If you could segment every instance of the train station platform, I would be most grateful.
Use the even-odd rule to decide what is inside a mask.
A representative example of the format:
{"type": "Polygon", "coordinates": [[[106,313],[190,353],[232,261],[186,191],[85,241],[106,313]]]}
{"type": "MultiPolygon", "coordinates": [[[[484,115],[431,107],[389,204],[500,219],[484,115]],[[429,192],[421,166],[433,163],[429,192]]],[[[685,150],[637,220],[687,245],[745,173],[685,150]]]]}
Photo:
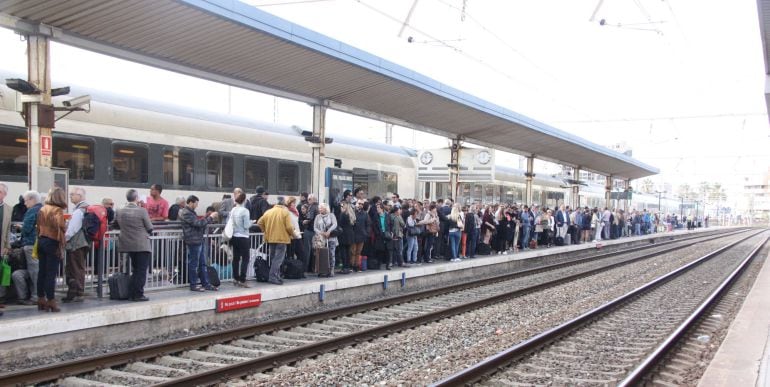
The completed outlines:
{"type": "Polygon", "coordinates": [[[735,386],[745,386],[770,387],[770,265],[767,261],[768,256],[763,266],[737,315],[730,324],[728,333],[699,383],[698,387],[735,386]]]}
{"type": "MultiPolygon", "coordinates": [[[[51,350],[58,345],[63,350],[76,341],[80,348],[109,344],[109,339],[118,342],[122,339],[127,341],[150,333],[160,335],[188,328],[193,335],[197,328],[213,323],[224,324],[241,319],[267,319],[332,307],[405,291],[419,290],[432,286],[466,280],[470,278],[498,274],[504,270],[510,270],[563,257],[571,252],[597,248],[596,242],[582,244],[538,249],[500,255],[481,256],[459,262],[437,261],[431,264],[413,265],[405,268],[395,267],[391,270],[375,270],[326,278],[311,277],[300,280],[284,280],[284,286],[248,281],[250,288],[237,288],[230,282],[224,282],[218,291],[192,292],[186,287],[148,292],[149,302],[121,301],[88,297],[82,303],[66,304],[59,303],[61,313],[39,312],[35,306],[8,305],[0,321],[4,327],[0,331],[0,351],[16,351],[25,347],[25,356],[35,352],[34,347],[41,351],[51,350]],[[261,294],[261,306],[222,313],[216,313],[217,300],[261,294]],[[67,339],[51,340],[52,335],[59,337],[67,333],[67,339]]],[[[688,231],[679,231],[602,241],[601,248],[648,244],[649,240],[712,231],[717,227],[688,231]]]]}

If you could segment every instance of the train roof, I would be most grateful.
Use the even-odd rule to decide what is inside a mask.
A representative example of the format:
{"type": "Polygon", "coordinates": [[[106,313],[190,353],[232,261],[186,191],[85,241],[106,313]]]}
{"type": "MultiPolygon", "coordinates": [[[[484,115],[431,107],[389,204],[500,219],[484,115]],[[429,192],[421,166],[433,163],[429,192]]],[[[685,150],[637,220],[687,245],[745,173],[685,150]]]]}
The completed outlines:
{"type": "MultiPolygon", "coordinates": [[[[232,115],[191,108],[186,106],[161,102],[78,85],[72,85],[69,97],[54,97],[54,101],[61,101],[79,95],[90,95],[93,101],[111,105],[200,120],[248,128],[256,128],[278,134],[293,136],[300,136],[302,131],[312,129],[293,125],[289,126],[232,115]]],[[[406,157],[415,157],[417,152],[413,149],[342,135],[334,134],[334,143],[355,147],[391,153],[406,157]]],[[[0,78],[26,78],[21,74],[0,70],[0,78]]],[[[3,85],[3,89],[9,92],[14,92],[3,85]]]]}

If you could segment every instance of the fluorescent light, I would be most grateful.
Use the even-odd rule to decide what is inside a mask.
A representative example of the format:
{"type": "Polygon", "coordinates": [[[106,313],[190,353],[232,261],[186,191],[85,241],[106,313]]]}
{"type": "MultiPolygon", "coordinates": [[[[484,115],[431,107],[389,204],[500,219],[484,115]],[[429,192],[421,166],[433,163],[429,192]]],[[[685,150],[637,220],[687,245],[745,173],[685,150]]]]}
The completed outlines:
{"type": "Polygon", "coordinates": [[[87,145],[75,144],[71,146],[76,149],[85,150],[89,149],[89,147],[87,145]]]}
{"type": "Polygon", "coordinates": [[[19,143],[23,143],[24,144],[28,143],[28,140],[25,138],[17,138],[16,137],[15,142],[19,143]]]}
{"type": "Polygon", "coordinates": [[[133,150],[123,149],[119,149],[118,152],[122,154],[133,155],[134,153],[134,151],[133,150]]]}

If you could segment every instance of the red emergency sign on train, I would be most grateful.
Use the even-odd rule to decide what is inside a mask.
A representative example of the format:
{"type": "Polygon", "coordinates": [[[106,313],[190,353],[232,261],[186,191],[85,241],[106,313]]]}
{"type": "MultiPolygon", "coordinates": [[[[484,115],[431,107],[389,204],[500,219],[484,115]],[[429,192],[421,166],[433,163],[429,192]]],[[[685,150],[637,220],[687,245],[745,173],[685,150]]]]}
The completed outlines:
{"type": "Polygon", "coordinates": [[[235,310],[260,306],[261,302],[261,293],[255,294],[234,297],[222,298],[216,300],[216,312],[219,313],[235,310]]]}

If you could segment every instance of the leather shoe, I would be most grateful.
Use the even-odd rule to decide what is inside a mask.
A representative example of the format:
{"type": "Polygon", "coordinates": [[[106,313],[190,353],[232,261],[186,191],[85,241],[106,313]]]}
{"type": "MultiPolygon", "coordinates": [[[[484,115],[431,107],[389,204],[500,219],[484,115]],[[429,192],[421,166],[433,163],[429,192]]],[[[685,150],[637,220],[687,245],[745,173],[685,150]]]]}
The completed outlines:
{"type": "Polygon", "coordinates": [[[140,296],[142,297],[135,297],[131,299],[131,301],[138,302],[150,301],[148,300],[150,299],[145,296],[140,296]]]}
{"type": "Polygon", "coordinates": [[[269,280],[268,282],[272,284],[281,285],[283,285],[283,281],[281,280],[269,280]]]}
{"type": "Polygon", "coordinates": [[[79,296],[77,296],[70,298],[71,297],[66,297],[62,299],[62,302],[65,303],[79,302],[83,302],[83,298],[79,296]]]}

